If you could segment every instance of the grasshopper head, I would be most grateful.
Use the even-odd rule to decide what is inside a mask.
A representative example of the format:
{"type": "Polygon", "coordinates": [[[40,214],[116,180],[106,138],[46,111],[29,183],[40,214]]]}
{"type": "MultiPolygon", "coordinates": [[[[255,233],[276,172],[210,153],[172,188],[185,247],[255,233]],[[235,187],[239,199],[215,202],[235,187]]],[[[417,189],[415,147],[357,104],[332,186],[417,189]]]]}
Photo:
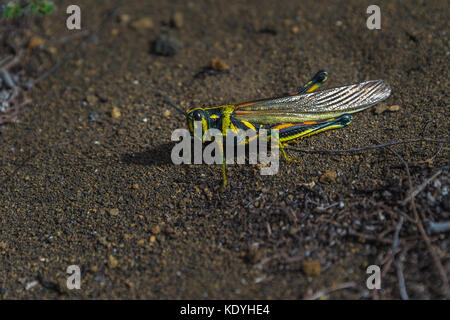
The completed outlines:
{"type": "Polygon", "coordinates": [[[191,134],[195,135],[195,131],[193,130],[197,127],[195,126],[201,125],[202,130],[202,134],[207,131],[209,126],[208,123],[208,116],[206,111],[202,108],[198,107],[190,110],[186,113],[188,114],[187,121],[188,127],[191,134]]]}

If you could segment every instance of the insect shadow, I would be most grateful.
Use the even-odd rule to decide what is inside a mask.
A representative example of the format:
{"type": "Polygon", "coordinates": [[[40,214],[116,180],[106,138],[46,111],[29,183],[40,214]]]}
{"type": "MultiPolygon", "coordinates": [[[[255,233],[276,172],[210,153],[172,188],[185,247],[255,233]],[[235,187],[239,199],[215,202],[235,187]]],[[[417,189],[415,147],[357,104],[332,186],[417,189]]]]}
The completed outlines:
{"type": "Polygon", "coordinates": [[[173,141],[156,146],[149,148],[142,152],[126,153],[121,155],[121,159],[123,163],[130,164],[148,166],[165,165],[169,165],[173,163],[171,159],[171,151],[174,145],[173,141]]]}

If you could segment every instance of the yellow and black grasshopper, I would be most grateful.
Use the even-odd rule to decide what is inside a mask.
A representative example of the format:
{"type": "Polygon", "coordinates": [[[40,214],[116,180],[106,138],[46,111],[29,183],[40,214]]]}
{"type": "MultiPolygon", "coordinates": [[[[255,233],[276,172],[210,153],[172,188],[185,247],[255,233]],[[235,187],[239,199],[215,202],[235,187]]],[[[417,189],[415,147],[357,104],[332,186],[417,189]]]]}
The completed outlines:
{"type": "MultiPolygon", "coordinates": [[[[390,95],[391,90],[388,84],[381,80],[368,81],[357,84],[320,91],[316,91],[327,79],[327,71],[319,71],[310,81],[295,91],[284,96],[213,107],[197,107],[184,112],[168,98],[161,94],[164,99],[176,109],[186,116],[188,126],[190,131],[194,133],[195,122],[201,122],[203,133],[210,129],[220,129],[224,137],[228,129],[235,131],[239,129],[246,130],[254,130],[257,136],[260,130],[278,129],[279,135],[279,146],[283,157],[287,162],[295,159],[288,158],[283,146],[291,141],[296,140],[331,129],[341,128],[349,124],[352,118],[352,114],[370,107],[386,99],[390,95]]],[[[222,190],[226,185],[226,175],[225,160],[222,160],[222,190]]]]}

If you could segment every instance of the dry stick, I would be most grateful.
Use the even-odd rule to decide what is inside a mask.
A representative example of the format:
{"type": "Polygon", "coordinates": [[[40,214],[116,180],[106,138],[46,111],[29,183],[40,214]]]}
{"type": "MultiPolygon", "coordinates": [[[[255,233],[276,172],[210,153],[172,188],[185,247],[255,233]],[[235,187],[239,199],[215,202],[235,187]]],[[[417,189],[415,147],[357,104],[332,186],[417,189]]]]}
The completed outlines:
{"type": "Polygon", "coordinates": [[[403,217],[401,217],[399,222],[398,222],[394,236],[394,239],[392,247],[392,251],[395,252],[395,251],[398,247],[400,245],[399,236],[401,229],[403,225],[404,220],[403,217]]]}
{"type": "Polygon", "coordinates": [[[48,41],[47,46],[48,44],[57,43],[62,43],[62,44],[73,40],[74,39],[79,38],[85,36],[89,34],[89,30],[84,30],[74,34],[73,34],[66,36],[61,37],[57,39],[55,39],[48,41]]]}
{"type": "Polygon", "coordinates": [[[392,258],[395,262],[395,265],[397,273],[398,283],[399,281],[400,294],[403,300],[409,300],[408,294],[407,294],[405,281],[403,273],[403,266],[401,260],[403,256],[396,260],[395,258],[395,254],[396,250],[399,246],[400,243],[399,236],[404,221],[403,217],[401,217],[399,222],[397,225],[396,230],[394,236],[394,241],[392,247],[392,258]]]}
{"type": "Polygon", "coordinates": [[[373,236],[361,233],[356,231],[352,229],[348,229],[348,234],[351,236],[359,237],[363,239],[368,241],[372,241],[379,242],[385,244],[393,244],[393,240],[380,238],[373,236]]]}
{"type": "Polygon", "coordinates": [[[10,61],[6,62],[9,58],[6,58],[0,62],[0,70],[7,70],[16,65],[20,62],[20,60],[21,54],[14,56],[10,61]]]}
{"type": "Polygon", "coordinates": [[[371,201],[371,203],[379,205],[379,206],[385,210],[385,212],[393,216],[397,216],[396,217],[400,214],[403,217],[410,222],[415,223],[415,220],[413,219],[405,213],[397,209],[393,210],[395,209],[389,207],[382,203],[379,203],[371,201]]]}
{"type": "Polygon", "coordinates": [[[409,300],[409,297],[406,290],[406,286],[403,271],[403,264],[401,261],[403,257],[406,253],[405,249],[400,256],[399,259],[396,260],[395,264],[397,273],[397,277],[399,282],[400,292],[400,294],[403,300],[409,300]]]}
{"type": "Polygon", "coordinates": [[[389,271],[392,264],[394,260],[394,257],[400,250],[398,247],[394,252],[389,255],[385,262],[382,262],[383,268],[382,267],[381,279],[384,279],[386,275],[389,271]]]}
{"type": "Polygon", "coordinates": [[[327,295],[332,292],[345,289],[352,288],[356,286],[356,283],[354,282],[346,282],[333,286],[333,287],[321,290],[310,296],[305,298],[305,300],[315,300],[319,299],[324,296],[327,295]]]}
{"type": "Polygon", "coordinates": [[[390,146],[409,143],[421,142],[442,143],[450,143],[450,140],[444,139],[419,138],[418,138],[414,139],[410,139],[399,141],[390,142],[382,144],[375,145],[358,148],[339,150],[341,149],[333,150],[326,149],[314,150],[298,148],[291,146],[284,147],[287,149],[309,153],[348,153],[365,151],[375,149],[381,148],[385,148],[390,146]]]}
{"type": "Polygon", "coordinates": [[[448,299],[450,298],[450,291],[448,285],[448,278],[446,272],[441,263],[440,259],[432,246],[431,242],[429,238],[426,233],[416,207],[412,181],[410,172],[408,164],[396,151],[391,148],[388,148],[392,153],[396,155],[405,167],[407,173],[411,198],[411,207],[415,218],[415,222],[420,232],[422,237],[426,244],[428,249],[430,252],[440,276],[443,283],[443,292],[444,296],[448,299]]]}
{"type": "Polygon", "coordinates": [[[450,231],[450,221],[439,222],[435,222],[431,221],[428,223],[427,230],[428,234],[441,233],[450,231]]]}
{"type": "Polygon", "coordinates": [[[437,172],[429,178],[427,179],[420,185],[409,195],[401,202],[401,205],[405,205],[411,200],[413,196],[417,196],[420,192],[424,190],[426,186],[430,183],[443,172],[440,170],[437,172]]]}

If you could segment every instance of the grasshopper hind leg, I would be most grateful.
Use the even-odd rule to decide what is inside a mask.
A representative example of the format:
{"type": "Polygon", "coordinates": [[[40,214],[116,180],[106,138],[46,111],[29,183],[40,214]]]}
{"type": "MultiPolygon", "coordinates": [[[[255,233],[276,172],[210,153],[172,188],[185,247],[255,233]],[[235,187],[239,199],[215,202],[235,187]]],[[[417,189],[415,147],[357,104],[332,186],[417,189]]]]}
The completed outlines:
{"type": "Polygon", "coordinates": [[[315,74],[313,78],[304,85],[296,89],[296,91],[290,93],[290,95],[295,95],[312,92],[316,90],[326,82],[328,77],[328,73],[324,70],[320,70],[315,74]]]}
{"type": "Polygon", "coordinates": [[[285,160],[287,162],[301,162],[301,159],[297,158],[292,158],[288,156],[284,148],[285,145],[287,145],[287,143],[280,143],[279,146],[283,160],[285,160]]]}
{"type": "Polygon", "coordinates": [[[298,162],[302,161],[298,158],[289,158],[284,148],[288,143],[294,140],[300,139],[329,130],[342,128],[346,126],[351,122],[352,116],[348,114],[345,114],[338,117],[323,121],[311,124],[310,122],[298,123],[293,123],[283,128],[279,132],[281,138],[279,147],[282,155],[283,159],[288,162],[292,162],[294,161],[298,162]]]}

